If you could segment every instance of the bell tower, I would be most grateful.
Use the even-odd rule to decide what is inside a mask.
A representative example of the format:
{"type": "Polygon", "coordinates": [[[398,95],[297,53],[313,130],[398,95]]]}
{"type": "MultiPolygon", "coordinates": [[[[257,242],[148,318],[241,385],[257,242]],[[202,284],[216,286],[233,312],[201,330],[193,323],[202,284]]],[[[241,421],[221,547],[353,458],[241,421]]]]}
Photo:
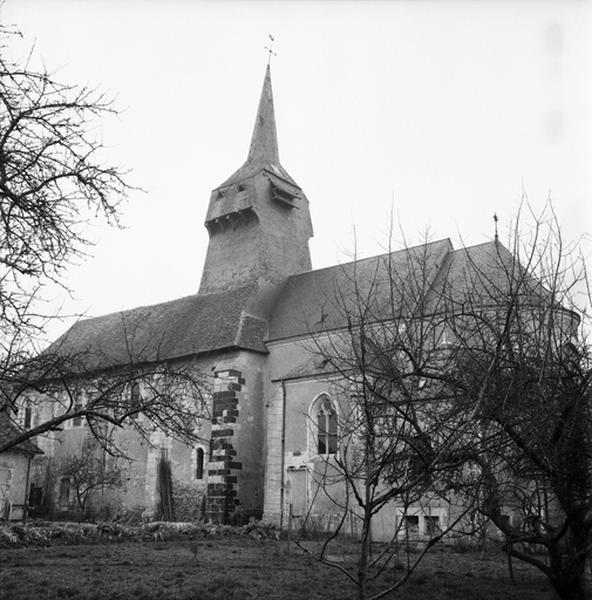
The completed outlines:
{"type": "Polygon", "coordinates": [[[199,290],[200,295],[223,292],[253,284],[277,284],[291,275],[311,270],[311,263],[308,242],[313,233],[307,199],[302,190],[280,164],[274,110],[270,69],[267,65],[247,161],[233,175],[212,192],[205,223],[210,238],[199,290]]]}

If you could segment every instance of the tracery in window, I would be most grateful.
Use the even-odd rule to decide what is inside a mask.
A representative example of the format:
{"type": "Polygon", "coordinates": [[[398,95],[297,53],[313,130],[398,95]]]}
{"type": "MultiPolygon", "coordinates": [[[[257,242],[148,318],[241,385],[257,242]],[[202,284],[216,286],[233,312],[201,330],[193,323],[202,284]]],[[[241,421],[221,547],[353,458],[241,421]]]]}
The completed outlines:
{"type": "Polygon", "coordinates": [[[312,416],[314,420],[315,426],[316,453],[320,455],[335,454],[337,451],[337,415],[335,407],[327,395],[322,395],[315,403],[312,416]]]}
{"type": "Polygon", "coordinates": [[[136,419],[140,416],[138,412],[142,405],[142,397],[140,385],[138,381],[132,381],[130,388],[130,396],[129,411],[133,413],[130,415],[132,419],[136,419]]]}

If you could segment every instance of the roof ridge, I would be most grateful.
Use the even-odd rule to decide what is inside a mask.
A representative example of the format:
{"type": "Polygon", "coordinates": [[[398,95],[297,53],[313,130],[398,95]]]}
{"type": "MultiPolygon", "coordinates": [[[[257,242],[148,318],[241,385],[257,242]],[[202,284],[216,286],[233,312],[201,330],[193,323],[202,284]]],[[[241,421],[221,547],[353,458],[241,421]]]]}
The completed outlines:
{"type": "Polygon", "coordinates": [[[129,313],[138,310],[162,306],[175,303],[186,299],[199,297],[203,298],[230,293],[236,293],[242,290],[254,287],[254,284],[250,284],[222,292],[214,292],[206,294],[194,293],[151,304],[145,304],[101,314],[91,316],[79,319],[73,324],[73,326],[79,323],[85,323],[97,319],[103,319],[107,317],[129,313]]]}
{"type": "Polygon", "coordinates": [[[455,253],[465,251],[476,248],[490,245],[499,246],[507,250],[507,249],[501,242],[493,240],[487,240],[489,241],[482,242],[478,244],[474,244],[466,246],[463,246],[459,248],[453,248],[452,252],[455,253]]]}
{"type": "MultiPolygon", "coordinates": [[[[340,267],[345,267],[349,265],[358,264],[365,261],[374,260],[401,252],[412,250],[425,246],[432,246],[447,241],[452,245],[452,243],[449,237],[439,239],[426,243],[428,244],[422,243],[392,251],[359,259],[355,259],[350,261],[316,269],[295,274],[290,276],[287,280],[291,280],[298,277],[313,273],[317,273],[340,267]]],[[[451,251],[456,251],[453,247],[451,251]]]]}

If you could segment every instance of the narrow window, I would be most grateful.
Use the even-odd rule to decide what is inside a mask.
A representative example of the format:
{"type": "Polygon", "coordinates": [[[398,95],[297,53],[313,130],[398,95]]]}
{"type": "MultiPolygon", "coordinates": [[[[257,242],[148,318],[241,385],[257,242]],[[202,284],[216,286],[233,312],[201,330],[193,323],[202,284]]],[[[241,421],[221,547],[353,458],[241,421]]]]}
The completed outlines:
{"type": "MultiPolygon", "coordinates": [[[[80,416],[74,416],[72,420],[72,426],[75,427],[80,427],[82,424],[82,417],[80,416]]],[[[74,406],[74,412],[75,412],[79,411],[82,407],[81,403],[76,403],[74,406]]]]}
{"type": "Polygon", "coordinates": [[[325,416],[323,412],[319,411],[317,418],[317,454],[326,454],[326,437],[324,433],[325,420],[325,416]]]}
{"type": "Polygon", "coordinates": [[[24,415],[24,421],[23,425],[26,430],[30,429],[32,424],[32,409],[30,403],[25,404],[24,415]]]}
{"type": "Polygon", "coordinates": [[[334,407],[329,397],[323,396],[317,406],[316,417],[316,429],[317,453],[321,455],[330,454],[335,454],[337,451],[337,415],[334,407]]]}
{"type": "Polygon", "coordinates": [[[59,504],[62,506],[66,506],[69,504],[70,492],[70,479],[67,477],[65,477],[60,480],[59,493],[59,504]]]}
{"type": "Polygon", "coordinates": [[[203,479],[204,471],[204,450],[201,448],[196,448],[196,466],[195,479],[203,479]]]}
{"type": "Polygon", "coordinates": [[[132,419],[137,419],[139,415],[139,411],[142,406],[142,397],[139,382],[135,381],[131,384],[130,393],[130,401],[129,410],[132,414],[130,415],[132,419]]]}

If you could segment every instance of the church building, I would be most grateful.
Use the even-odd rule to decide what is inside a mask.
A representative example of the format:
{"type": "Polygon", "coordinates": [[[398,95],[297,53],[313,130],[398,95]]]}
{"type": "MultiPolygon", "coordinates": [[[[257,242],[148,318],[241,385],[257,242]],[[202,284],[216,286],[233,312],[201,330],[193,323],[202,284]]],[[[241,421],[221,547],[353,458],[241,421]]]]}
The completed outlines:
{"type": "MultiPolygon", "coordinates": [[[[156,463],[164,448],[171,463],[173,483],[186,491],[206,518],[228,522],[236,512],[286,525],[287,514],[304,514],[315,496],[310,474],[314,462],[338,452],[338,406],[331,383],[306,344],[312,336],[346,327],[343,314],[332,309],[331,298],[337,289],[346,290],[355,278],[362,286],[386,272],[389,264],[407,264],[412,249],[313,271],[308,241],[313,234],[308,197],[280,162],[270,70],[267,66],[246,163],[212,191],[205,216],[209,244],[198,293],[187,297],[79,321],[53,345],[65,352],[91,352],[98,357],[94,370],[125,364],[133,345],[137,364],[158,361],[194,361],[204,372],[212,375],[211,420],[201,427],[204,443],[192,449],[155,431],[149,443],[130,439],[127,449],[132,459],[128,476],[118,495],[122,508],[143,504],[149,510],[155,503],[156,463]],[[319,431],[312,430],[310,423],[323,423],[319,431]]],[[[494,242],[456,251],[448,238],[423,245],[430,278],[436,282],[442,269],[459,268],[469,255],[476,262],[486,258],[494,242]]],[[[65,445],[51,440],[38,440],[46,459],[64,452],[65,445]]],[[[61,434],[63,438],[80,436],[85,423],[70,422],[61,434]]],[[[432,506],[431,518],[446,518],[445,507],[432,506]]],[[[68,490],[54,492],[56,502],[69,503],[68,490]]]]}

